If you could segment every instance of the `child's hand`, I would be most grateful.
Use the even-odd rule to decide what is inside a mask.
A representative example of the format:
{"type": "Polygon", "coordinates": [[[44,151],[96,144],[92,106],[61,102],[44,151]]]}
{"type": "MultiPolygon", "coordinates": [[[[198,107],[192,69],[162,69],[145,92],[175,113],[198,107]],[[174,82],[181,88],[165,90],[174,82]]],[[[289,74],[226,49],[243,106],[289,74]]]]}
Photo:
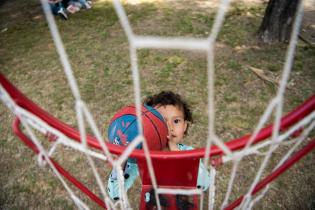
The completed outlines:
{"type": "Polygon", "coordinates": [[[168,143],[168,147],[170,151],[180,151],[176,143],[176,142],[173,141],[169,139],[168,143]]]}

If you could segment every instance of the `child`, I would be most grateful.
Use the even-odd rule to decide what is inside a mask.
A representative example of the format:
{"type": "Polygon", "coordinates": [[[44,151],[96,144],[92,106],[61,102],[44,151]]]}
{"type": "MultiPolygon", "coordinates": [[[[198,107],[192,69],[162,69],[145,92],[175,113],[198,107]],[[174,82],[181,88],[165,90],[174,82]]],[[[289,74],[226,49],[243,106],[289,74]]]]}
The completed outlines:
{"type": "MultiPolygon", "coordinates": [[[[158,94],[152,96],[145,99],[144,104],[151,106],[161,113],[167,125],[169,131],[168,136],[168,144],[166,150],[173,151],[177,151],[192,150],[193,148],[189,146],[182,144],[183,139],[187,133],[189,125],[189,122],[192,123],[192,114],[187,103],[181,98],[181,96],[170,91],[163,91],[158,94]]],[[[133,184],[135,180],[139,175],[137,163],[127,161],[124,170],[124,174],[125,182],[124,187],[127,192],[133,184]]],[[[210,177],[209,173],[200,161],[198,173],[197,188],[200,188],[204,190],[208,189],[210,182],[210,177]]],[[[113,170],[109,178],[108,183],[108,192],[110,197],[115,200],[119,200],[119,191],[118,184],[117,175],[115,170],[113,170]]]]}

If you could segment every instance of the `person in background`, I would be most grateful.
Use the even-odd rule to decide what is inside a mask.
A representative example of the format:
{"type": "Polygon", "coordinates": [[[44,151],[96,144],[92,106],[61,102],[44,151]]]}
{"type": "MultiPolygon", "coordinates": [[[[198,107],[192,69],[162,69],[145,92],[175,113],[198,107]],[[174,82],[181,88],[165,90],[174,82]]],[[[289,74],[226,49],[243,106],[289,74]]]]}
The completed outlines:
{"type": "Polygon", "coordinates": [[[67,20],[68,20],[68,16],[65,8],[67,7],[69,0],[48,0],[49,4],[53,14],[56,15],[60,16],[62,19],[67,20]]]}
{"type": "Polygon", "coordinates": [[[72,14],[77,12],[81,10],[82,9],[90,9],[92,7],[92,3],[91,1],[83,0],[70,0],[67,8],[67,11],[72,14]]]}
{"type": "Polygon", "coordinates": [[[67,20],[69,19],[68,13],[73,14],[79,11],[81,10],[79,9],[89,9],[92,7],[92,3],[91,1],[83,0],[48,0],[49,3],[52,11],[54,15],[57,15],[61,17],[62,19],[67,20]]]}

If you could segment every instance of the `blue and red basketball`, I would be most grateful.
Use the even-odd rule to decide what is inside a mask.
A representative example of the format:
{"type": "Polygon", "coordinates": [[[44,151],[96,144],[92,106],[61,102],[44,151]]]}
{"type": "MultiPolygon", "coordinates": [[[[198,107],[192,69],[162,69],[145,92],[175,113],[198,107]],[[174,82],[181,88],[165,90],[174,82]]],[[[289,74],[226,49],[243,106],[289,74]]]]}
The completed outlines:
{"type": "MultiPolygon", "coordinates": [[[[123,108],[117,112],[111,120],[108,130],[108,138],[111,143],[119,145],[126,146],[137,137],[139,133],[138,129],[138,125],[135,106],[131,105],[123,108]]],[[[167,126],[162,116],[158,111],[151,107],[146,105],[141,106],[142,118],[142,124],[143,134],[147,142],[148,146],[150,150],[161,150],[166,147],[167,143],[167,137],[168,131],[167,126]]],[[[142,143],[137,146],[138,149],[142,149],[142,143]]]]}

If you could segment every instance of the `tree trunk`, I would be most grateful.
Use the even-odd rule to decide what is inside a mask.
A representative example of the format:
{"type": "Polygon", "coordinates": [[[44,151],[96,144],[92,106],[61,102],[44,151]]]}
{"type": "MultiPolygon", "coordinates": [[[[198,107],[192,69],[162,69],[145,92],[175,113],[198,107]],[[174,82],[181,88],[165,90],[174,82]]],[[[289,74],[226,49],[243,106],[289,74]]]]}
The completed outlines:
{"type": "Polygon", "coordinates": [[[300,0],[270,0],[267,6],[263,20],[258,32],[258,35],[261,40],[266,43],[281,42],[286,42],[290,39],[290,35],[292,30],[292,27],[297,9],[298,4],[300,0]]]}

